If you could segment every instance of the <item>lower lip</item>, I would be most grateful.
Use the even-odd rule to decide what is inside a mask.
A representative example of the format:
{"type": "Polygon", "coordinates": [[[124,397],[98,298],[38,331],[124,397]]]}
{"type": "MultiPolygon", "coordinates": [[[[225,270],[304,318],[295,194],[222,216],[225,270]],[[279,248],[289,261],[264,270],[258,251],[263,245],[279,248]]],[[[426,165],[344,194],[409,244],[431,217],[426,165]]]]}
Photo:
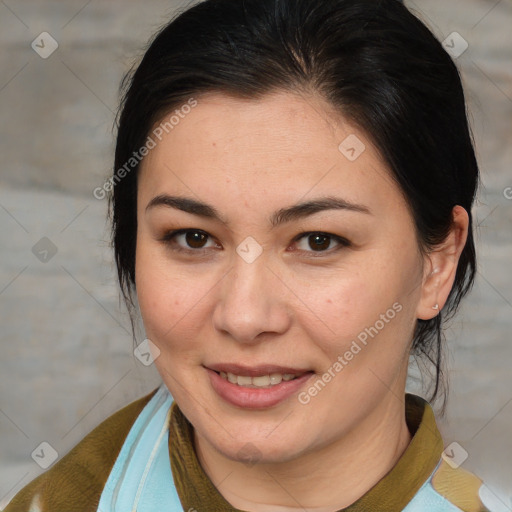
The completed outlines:
{"type": "Polygon", "coordinates": [[[281,383],[268,388],[250,388],[241,386],[234,384],[223,378],[213,370],[206,368],[213,388],[220,397],[231,404],[240,407],[248,409],[261,409],[271,407],[278,404],[298,392],[299,390],[314,373],[307,373],[290,381],[282,381],[281,383]]]}

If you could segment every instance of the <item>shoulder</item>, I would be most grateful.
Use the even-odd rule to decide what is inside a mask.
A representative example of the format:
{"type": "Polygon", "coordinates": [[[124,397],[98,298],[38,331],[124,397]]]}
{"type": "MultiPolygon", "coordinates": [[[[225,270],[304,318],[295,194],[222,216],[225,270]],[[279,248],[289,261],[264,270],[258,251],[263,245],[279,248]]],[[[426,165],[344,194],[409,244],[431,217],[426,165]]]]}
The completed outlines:
{"type": "Polygon", "coordinates": [[[102,491],[112,468],[131,427],[145,406],[159,389],[157,388],[149,394],[127,405],[106,419],[85,437],[66,455],[50,469],[32,481],[11,500],[3,512],[33,512],[96,511],[102,491]]]}
{"type": "Polygon", "coordinates": [[[485,487],[481,479],[472,473],[460,467],[455,467],[442,458],[434,472],[405,510],[409,512],[432,510],[447,512],[495,512],[482,501],[485,487]]]}

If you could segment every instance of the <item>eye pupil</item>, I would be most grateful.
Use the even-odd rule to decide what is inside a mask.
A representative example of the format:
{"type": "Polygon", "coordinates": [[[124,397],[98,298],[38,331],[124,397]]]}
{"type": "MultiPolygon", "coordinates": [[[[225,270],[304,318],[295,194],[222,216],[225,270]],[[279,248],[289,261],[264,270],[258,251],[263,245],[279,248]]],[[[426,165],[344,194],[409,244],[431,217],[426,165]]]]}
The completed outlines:
{"type": "Polygon", "coordinates": [[[310,247],[314,250],[316,251],[326,249],[329,247],[330,241],[330,237],[326,235],[316,234],[314,234],[309,236],[310,247]]]}
{"type": "Polygon", "coordinates": [[[185,236],[187,244],[191,247],[196,248],[201,248],[206,240],[208,236],[203,233],[196,231],[188,231],[185,236]]]}

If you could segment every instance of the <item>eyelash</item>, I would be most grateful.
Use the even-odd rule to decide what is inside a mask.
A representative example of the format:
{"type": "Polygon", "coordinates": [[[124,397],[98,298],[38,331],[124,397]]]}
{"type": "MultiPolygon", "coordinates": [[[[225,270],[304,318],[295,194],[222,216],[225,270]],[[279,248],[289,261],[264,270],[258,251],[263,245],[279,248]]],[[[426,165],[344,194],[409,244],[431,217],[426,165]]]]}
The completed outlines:
{"type": "MultiPolygon", "coordinates": [[[[296,236],[292,241],[294,244],[304,238],[313,235],[318,235],[328,237],[332,240],[336,241],[339,245],[333,249],[328,249],[324,251],[309,251],[299,250],[299,252],[308,253],[308,257],[314,258],[321,257],[324,255],[329,255],[343,248],[350,247],[351,243],[346,239],[337,235],[330,233],[318,231],[310,231],[306,232],[303,232],[296,236]]],[[[211,236],[203,230],[191,228],[186,228],[167,232],[160,240],[162,242],[169,246],[174,251],[180,253],[193,254],[203,253],[209,248],[187,249],[175,244],[175,239],[177,236],[191,232],[194,233],[200,233],[208,237],[207,241],[211,236]]]]}

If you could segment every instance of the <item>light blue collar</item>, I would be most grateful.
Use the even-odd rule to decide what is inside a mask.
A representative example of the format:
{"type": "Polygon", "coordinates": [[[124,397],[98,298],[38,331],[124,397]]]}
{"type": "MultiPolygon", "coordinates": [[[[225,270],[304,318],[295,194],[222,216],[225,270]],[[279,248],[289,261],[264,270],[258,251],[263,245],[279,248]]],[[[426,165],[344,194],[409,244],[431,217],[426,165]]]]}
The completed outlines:
{"type": "Polygon", "coordinates": [[[97,512],[184,512],[175,487],[171,467],[168,448],[170,409],[173,399],[166,386],[162,384],[135,421],[123,445],[102,493],[97,512]]]}

